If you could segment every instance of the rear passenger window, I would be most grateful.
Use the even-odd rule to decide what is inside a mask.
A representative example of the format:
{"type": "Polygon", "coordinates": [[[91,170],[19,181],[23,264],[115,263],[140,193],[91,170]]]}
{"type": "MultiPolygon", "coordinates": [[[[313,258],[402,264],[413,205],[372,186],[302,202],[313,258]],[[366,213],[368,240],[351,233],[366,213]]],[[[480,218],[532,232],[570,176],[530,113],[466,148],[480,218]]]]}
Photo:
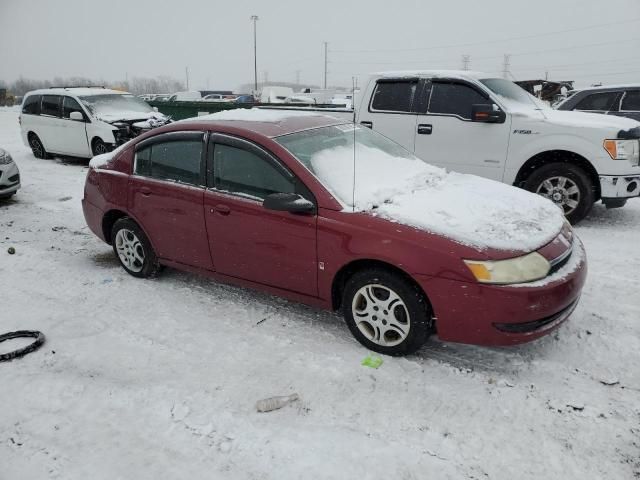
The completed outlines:
{"type": "Polygon", "coordinates": [[[40,107],[41,95],[30,95],[25,99],[23,104],[22,113],[27,114],[34,114],[36,115],[40,113],[40,107]]]}
{"type": "Polygon", "coordinates": [[[629,111],[640,111],[640,89],[635,91],[627,91],[623,98],[621,103],[620,110],[629,111]]]}
{"type": "MultiPolygon", "coordinates": [[[[74,99],[70,97],[65,96],[63,99],[63,118],[70,118],[70,113],[76,111],[83,113],[82,109],[78,102],[74,99]]],[[[84,113],[83,116],[84,118],[84,113]]]]}
{"type": "Polygon", "coordinates": [[[619,94],[618,92],[603,92],[601,93],[597,93],[591,94],[578,102],[574,109],[577,110],[602,111],[608,111],[612,109],[619,94]]]}
{"type": "Polygon", "coordinates": [[[285,173],[270,162],[254,153],[243,149],[220,144],[216,144],[214,154],[214,179],[213,184],[216,189],[233,193],[242,194],[261,199],[272,193],[295,193],[295,183],[293,179],[285,175],[285,173]]]}
{"type": "Polygon", "coordinates": [[[414,99],[418,85],[418,81],[379,81],[376,86],[372,99],[371,105],[371,109],[378,111],[401,112],[411,112],[414,99]]]}
{"type": "Polygon", "coordinates": [[[61,97],[57,95],[43,95],[42,98],[41,114],[53,116],[60,117],[61,97]]]}
{"type": "Polygon", "coordinates": [[[166,180],[193,185],[202,185],[201,176],[202,140],[177,140],[168,142],[155,143],[136,152],[135,170],[136,174],[162,180],[166,180]]]}
{"type": "Polygon", "coordinates": [[[475,89],[467,85],[455,83],[446,83],[434,82],[431,87],[431,93],[428,110],[429,113],[433,113],[455,115],[468,120],[472,119],[472,105],[477,104],[485,104],[490,103],[488,99],[475,89]]]}

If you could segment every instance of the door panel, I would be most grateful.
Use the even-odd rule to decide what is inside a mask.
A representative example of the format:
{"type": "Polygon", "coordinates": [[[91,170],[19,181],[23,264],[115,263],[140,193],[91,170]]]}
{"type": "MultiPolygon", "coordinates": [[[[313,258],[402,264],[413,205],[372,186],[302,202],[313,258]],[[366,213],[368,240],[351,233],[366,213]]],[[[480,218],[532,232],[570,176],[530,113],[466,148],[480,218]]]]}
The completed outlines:
{"type": "Polygon", "coordinates": [[[186,185],[132,175],[129,181],[129,192],[128,196],[129,210],[142,224],[143,228],[149,237],[159,257],[192,266],[209,270],[213,269],[204,219],[203,200],[204,188],[186,185]]]}
{"type": "Polygon", "coordinates": [[[427,112],[418,114],[415,142],[415,155],[431,164],[462,173],[474,174],[495,180],[502,181],[508,149],[511,120],[509,115],[504,123],[471,122],[471,105],[476,104],[493,104],[491,100],[469,85],[451,82],[435,83],[430,88],[431,95],[427,112]]]}
{"type": "Polygon", "coordinates": [[[62,119],[60,121],[59,135],[60,133],[61,152],[69,155],[86,156],[91,155],[86,133],[86,125],[85,121],[77,121],[69,119],[70,113],[76,111],[81,113],[86,116],[77,101],[70,97],[65,96],[63,99],[62,119]]]}
{"type": "Polygon", "coordinates": [[[316,215],[300,215],[264,209],[261,202],[211,190],[207,190],[204,195],[207,228],[213,260],[217,272],[227,275],[308,295],[317,296],[316,215]]]}

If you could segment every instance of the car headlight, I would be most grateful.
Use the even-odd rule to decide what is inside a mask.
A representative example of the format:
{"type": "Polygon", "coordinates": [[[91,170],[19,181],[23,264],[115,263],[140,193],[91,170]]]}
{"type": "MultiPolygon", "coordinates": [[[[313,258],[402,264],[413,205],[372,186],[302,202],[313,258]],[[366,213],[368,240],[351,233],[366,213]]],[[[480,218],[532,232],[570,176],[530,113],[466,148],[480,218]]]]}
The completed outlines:
{"type": "Polygon", "coordinates": [[[463,260],[479,283],[500,284],[509,284],[529,282],[541,279],[547,276],[551,268],[550,262],[537,252],[533,252],[523,256],[504,260],[492,261],[463,260]]]}
{"type": "Polygon", "coordinates": [[[638,164],[640,157],[640,144],[638,139],[627,139],[623,140],[605,140],[603,146],[613,160],[627,160],[634,164],[638,164]]]}
{"type": "Polygon", "coordinates": [[[9,153],[5,151],[2,149],[0,149],[0,165],[5,165],[13,163],[13,160],[9,153]]]}

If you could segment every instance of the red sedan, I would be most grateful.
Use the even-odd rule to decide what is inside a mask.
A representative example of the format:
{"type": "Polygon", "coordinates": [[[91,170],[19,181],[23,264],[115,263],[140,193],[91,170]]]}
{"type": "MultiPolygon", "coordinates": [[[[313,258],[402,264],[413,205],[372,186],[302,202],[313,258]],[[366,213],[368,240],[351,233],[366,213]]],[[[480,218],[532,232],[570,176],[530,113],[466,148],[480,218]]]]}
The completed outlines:
{"type": "Polygon", "coordinates": [[[95,157],[88,172],[82,204],[87,224],[98,237],[110,244],[125,270],[136,278],[157,275],[161,265],[197,273],[326,309],[341,310],[352,333],[366,348],[390,355],[408,354],[418,349],[433,332],[443,340],[486,345],[509,345],[533,340],[552,331],[567,319],[577,304],[586,276],[586,257],[581,243],[552,202],[528,192],[474,176],[450,173],[427,164],[384,137],[368,129],[325,116],[268,111],[241,110],[163,126],[135,139],[111,153],[95,157]]]}

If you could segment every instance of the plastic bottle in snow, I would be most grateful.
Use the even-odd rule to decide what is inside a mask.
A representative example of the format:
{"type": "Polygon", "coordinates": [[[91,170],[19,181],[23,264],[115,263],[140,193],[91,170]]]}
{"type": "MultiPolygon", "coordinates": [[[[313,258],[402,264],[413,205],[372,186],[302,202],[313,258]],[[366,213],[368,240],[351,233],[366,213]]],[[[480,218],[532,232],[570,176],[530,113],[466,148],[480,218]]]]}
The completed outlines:
{"type": "Polygon", "coordinates": [[[272,397],[260,400],[256,403],[256,408],[258,412],[267,412],[279,409],[283,407],[288,404],[298,400],[299,398],[298,394],[295,393],[287,396],[280,396],[272,397]]]}

